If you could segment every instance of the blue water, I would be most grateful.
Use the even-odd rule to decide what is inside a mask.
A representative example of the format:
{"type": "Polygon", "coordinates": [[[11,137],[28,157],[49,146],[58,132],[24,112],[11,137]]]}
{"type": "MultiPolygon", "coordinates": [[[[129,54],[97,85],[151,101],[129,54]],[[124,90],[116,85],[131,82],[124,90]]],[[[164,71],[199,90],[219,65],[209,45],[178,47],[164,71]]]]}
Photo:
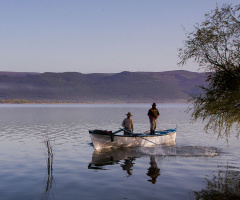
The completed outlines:
{"type": "Polygon", "coordinates": [[[45,104],[42,105],[0,105],[0,200],[11,200],[22,199],[26,200],[55,199],[59,200],[68,199],[105,199],[129,199],[133,200],[142,199],[208,199],[214,196],[220,199],[240,199],[240,180],[239,141],[233,134],[227,142],[225,138],[219,138],[211,132],[208,134],[203,131],[204,125],[200,120],[193,124],[190,123],[190,114],[186,112],[187,104],[159,104],[158,108],[160,112],[157,129],[168,129],[177,127],[178,131],[176,146],[165,146],[153,148],[147,148],[112,150],[95,152],[88,133],[88,129],[118,130],[127,112],[133,113],[134,131],[139,132],[149,130],[147,111],[151,105],[145,104],[61,104],[57,105],[45,104]],[[50,158],[45,143],[47,139],[53,152],[50,158]]]}

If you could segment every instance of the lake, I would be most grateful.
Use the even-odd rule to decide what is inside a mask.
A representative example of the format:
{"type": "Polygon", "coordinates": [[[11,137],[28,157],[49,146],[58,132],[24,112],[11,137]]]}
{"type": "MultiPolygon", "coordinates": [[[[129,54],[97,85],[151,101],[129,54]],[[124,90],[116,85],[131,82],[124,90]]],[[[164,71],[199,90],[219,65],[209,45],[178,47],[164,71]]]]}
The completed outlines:
{"type": "Polygon", "coordinates": [[[1,104],[0,110],[0,200],[30,200],[51,199],[62,200],[69,199],[73,200],[82,199],[115,200],[163,199],[240,199],[240,165],[239,140],[233,135],[229,137],[227,142],[225,138],[220,138],[211,133],[205,134],[203,121],[198,121],[194,124],[190,124],[190,114],[186,112],[187,104],[157,104],[160,113],[157,129],[169,129],[177,127],[177,134],[176,145],[151,148],[125,149],[98,151],[94,151],[88,131],[92,129],[100,129],[116,131],[121,127],[122,120],[126,117],[125,113],[129,112],[133,113],[134,131],[139,132],[149,130],[149,123],[147,114],[150,104],[56,104],[10,105],[1,104]]]}

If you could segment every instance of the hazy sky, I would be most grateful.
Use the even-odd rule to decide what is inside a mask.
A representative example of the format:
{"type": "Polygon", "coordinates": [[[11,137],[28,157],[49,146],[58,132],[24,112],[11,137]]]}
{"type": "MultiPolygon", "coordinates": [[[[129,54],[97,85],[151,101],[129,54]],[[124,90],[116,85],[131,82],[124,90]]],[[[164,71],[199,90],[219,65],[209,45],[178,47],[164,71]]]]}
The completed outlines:
{"type": "Polygon", "coordinates": [[[0,0],[0,71],[35,72],[79,72],[84,73],[105,72],[112,73],[124,71],[151,71],[158,72],[171,70],[182,69],[193,71],[197,71],[197,65],[190,62],[184,67],[178,67],[177,64],[179,62],[177,49],[181,47],[185,36],[182,26],[191,31],[196,23],[200,22],[204,19],[204,15],[215,8],[217,2],[220,7],[224,3],[231,3],[235,5],[240,2],[234,0],[0,0]]]}

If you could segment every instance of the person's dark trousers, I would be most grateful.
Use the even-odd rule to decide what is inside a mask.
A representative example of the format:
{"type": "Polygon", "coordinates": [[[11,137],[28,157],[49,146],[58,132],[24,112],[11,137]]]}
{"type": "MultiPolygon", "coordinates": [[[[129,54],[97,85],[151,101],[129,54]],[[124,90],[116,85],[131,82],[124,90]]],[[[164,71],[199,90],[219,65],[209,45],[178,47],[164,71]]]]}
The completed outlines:
{"type": "Polygon", "coordinates": [[[153,130],[151,130],[150,135],[154,135],[155,133],[155,131],[153,130]]]}

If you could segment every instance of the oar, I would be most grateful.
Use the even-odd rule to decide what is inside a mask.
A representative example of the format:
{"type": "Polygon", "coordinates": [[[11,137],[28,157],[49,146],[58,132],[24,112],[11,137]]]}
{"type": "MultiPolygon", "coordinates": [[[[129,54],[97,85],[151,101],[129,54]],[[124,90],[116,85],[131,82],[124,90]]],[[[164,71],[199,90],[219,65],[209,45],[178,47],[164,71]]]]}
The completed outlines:
{"type": "Polygon", "coordinates": [[[120,128],[119,129],[119,130],[112,133],[113,134],[119,133],[120,132],[124,130],[120,128]]]}
{"type": "Polygon", "coordinates": [[[134,136],[138,137],[152,143],[158,146],[162,146],[160,145],[145,138],[142,137],[144,136],[140,136],[136,134],[134,134],[131,132],[125,129],[121,129],[133,135],[134,136]]]}
{"type": "Polygon", "coordinates": [[[142,136],[135,135],[138,137],[152,143],[158,146],[162,146],[158,144],[147,139],[142,137],[142,136]]]}
{"type": "Polygon", "coordinates": [[[112,142],[114,142],[114,138],[115,134],[119,133],[120,132],[124,130],[121,129],[112,133],[110,133],[111,141],[112,142]]]}
{"type": "Polygon", "coordinates": [[[145,131],[144,130],[143,134],[151,131],[149,130],[145,131]]]}

